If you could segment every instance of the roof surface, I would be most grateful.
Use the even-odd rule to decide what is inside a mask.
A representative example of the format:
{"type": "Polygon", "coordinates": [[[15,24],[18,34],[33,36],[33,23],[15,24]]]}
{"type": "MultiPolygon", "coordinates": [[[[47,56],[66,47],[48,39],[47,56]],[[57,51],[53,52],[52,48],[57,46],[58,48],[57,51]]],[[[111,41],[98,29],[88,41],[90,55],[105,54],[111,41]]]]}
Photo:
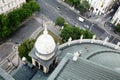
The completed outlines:
{"type": "MultiPolygon", "coordinates": [[[[79,78],[83,78],[81,80],[120,80],[119,76],[120,74],[114,71],[115,67],[119,72],[120,62],[120,51],[105,45],[100,44],[96,43],[92,43],[88,42],[90,43],[78,43],[74,45],[66,46],[68,47],[60,48],[57,52],[57,56],[58,54],[60,64],[58,66],[49,78],[48,80],[52,80],[56,79],[60,80],[66,80],[66,77],[68,80],[71,76],[73,80],[80,80],[79,78]],[[70,58],[73,57],[73,54],[78,51],[82,52],[81,53],[81,58],[83,59],[78,59],[78,61],[76,62],[71,61],[70,58]],[[69,53],[70,54],[66,56],[67,53],[69,53]],[[62,63],[61,61],[62,58],[62,63]],[[77,76],[78,75],[80,76],[77,76]]],[[[43,74],[43,72],[39,70],[32,76],[33,77],[29,80],[46,80],[50,74],[43,74]]],[[[44,61],[39,59],[38,58],[36,55],[35,56],[33,49],[30,54],[28,54],[32,56],[32,57],[37,59],[41,61],[44,61]]],[[[21,74],[24,75],[29,75],[22,71],[21,74]]],[[[43,63],[48,65],[48,63],[47,62],[43,62],[43,63]]],[[[18,71],[19,73],[19,70],[18,71]]]]}
{"type": "Polygon", "coordinates": [[[0,67],[0,80],[15,80],[15,79],[11,77],[13,76],[10,75],[2,69],[0,67]]]}
{"type": "MultiPolygon", "coordinates": [[[[25,65],[21,63],[19,67],[17,69],[15,73],[11,75],[16,79],[14,80],[47,80],[48,76],[52,73],[51,72],[46,74],[40,70],[39,70],[34,67],[32,67],[34,66],[29,63],[28,65],[25,65]]],[[[8,78],[7,80],[9,80],[8,78]]]]}
{"type": "Polygon", "coordinates": [[[56,53],[55,54],[51,59],[47,60],[46,61],[41,59],[37,56],[36,56],[35,52],[35,48],[34,47],[30,53],[29,52],[30,57],[34,58],[36,60],[46,67],[48,68],[51,64],[55,58],[59,53],[59,50],[58,53],[56,48],[55,50],[56,53]]]}
{"type": "Polygon", "coordinates": [[[58,66],[55,70],[50,76],[48,79],[49,80],[120,80],[120,76],[119,76],[120,74],[110,69],[96,64],[90,61],[82,59],[83,58],[78,58],[78,60],[76,62],[72,60],[73,55],[69,54],[67,54],[62,60],[58,66]]]}
{"type": "Polygon", "coordinates": [[[36,50],[40,53],[38,54],[49,54],[54,51],[54,50],[56,47],[55,41],[54,40],[52,36],[48,34],[47,28],[45,28],[43,34],[38,37],[36,43],[35,41],[35,46],[36,50]]]}
{"type": "Polygon", "coordinates": [[[118,71],[120,72],[120,69],[119,70],[117,69],[120,68],[120,56],[120,51],[119,50],[115,50],[114,48],[109,47],[105,45],[94,43],[90,43],[90,42],[88,43],[77,43],[77,44],[62,48],[61,51],[60,56],[59,54],[59,59],[62,59],[65,55],[66,53],[70,53],[72,54],[78,51],[82,52],[81,53],[81,56],[82,58],[90,60],[98,64],[100,64],[116,71],[118,71]]]}
{"type": "Polygon", "coordinates": [[[31,79],[35,74],[37,72],[37,68],[36,70],[32,65],[28,64],[23,65],[25,64],[21,64],[17,69],[15,73],[13,74],[13,78],[15,78],[15,80],[31,80],[31,79]]]}

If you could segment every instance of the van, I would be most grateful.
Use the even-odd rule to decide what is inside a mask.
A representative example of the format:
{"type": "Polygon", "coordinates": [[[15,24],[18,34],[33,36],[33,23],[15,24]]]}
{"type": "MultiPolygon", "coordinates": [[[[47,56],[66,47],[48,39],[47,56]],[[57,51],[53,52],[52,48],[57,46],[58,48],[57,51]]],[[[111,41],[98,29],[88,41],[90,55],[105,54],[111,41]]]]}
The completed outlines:
{"type": "Polygon", "coordinates": [[[82,22],[85,20],[81,17],[78,17],[78,20],[82,22]]]}

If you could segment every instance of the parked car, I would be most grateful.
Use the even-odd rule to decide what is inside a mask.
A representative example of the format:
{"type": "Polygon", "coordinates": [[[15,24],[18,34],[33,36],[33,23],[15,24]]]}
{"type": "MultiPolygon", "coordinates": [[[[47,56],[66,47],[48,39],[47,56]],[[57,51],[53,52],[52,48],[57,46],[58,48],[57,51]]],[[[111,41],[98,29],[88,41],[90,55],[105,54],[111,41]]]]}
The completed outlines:
{"type": "Polygon", "coordinates": [[[81,17],[76,18],[81,22],[83,22],[85,20],[81,17]]]}

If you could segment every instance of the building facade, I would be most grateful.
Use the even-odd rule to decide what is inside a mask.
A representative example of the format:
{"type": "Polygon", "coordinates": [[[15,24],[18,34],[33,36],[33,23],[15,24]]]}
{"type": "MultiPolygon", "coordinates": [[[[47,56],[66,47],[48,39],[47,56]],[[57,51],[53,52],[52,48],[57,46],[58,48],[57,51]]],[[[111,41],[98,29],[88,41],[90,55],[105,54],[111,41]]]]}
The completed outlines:
{"type": "Polygon", "coordinates": [[[94,35],[92,39],[83,39],[83,36],[79,37],[81,38],[77,40],[72,40],[72,38],[69,38],[68,42],[65,43],[60,45],[56,45],[53,38],[48,33],[46,28],[45,27],[43,34],[38,37],[33,49],[32,50],[29,55],[32,57],[32,64],[26,61],[26,58],[23,57],[22,59],[23,63],[21,63],[16,71],[13,72],[12,77],[15,79],[10,79],[11,76],[6,79],[4,79],[4,77],[7,77],[7,74],[4,75],[3,72],[2,73],[0,69],[0,80],[3,76],[3,80],[46,80],[120,80],[120,42],[117,43],[117,45],[109,42],[108,43],[109,39],[107,36],[104,41],[100,40],[96,40],[96,36],[94,35]],[[52,66],[53,66],[57,63],[58,63],[56,67],[53,69],[52,66]],[[53,72],[49,70],[55,70],[53,72]],[[43,74],[46,73],[48,74],[43,74]]]}
{"type": "Polygon", "coordinates": [[[0,14],[5,13],[7,13],[12,10],[19,7],[24,3],[27,1],[25,0],[0,0],[0,14]]]}
{"type": "Polygon", "coordinates": [[[111,22],[116,25],[119,24],[120,24],[120,5],[113,17],[111,22]]]}
{"type": "Polygon", "coordinates": [[[92,10],[94,14],[99,15],[106,13],[111,7],[111,4],[112,6],[114,1],[112,0],[87,0],[90,4],[92,10]]]}
{"type": "Polygon", "coordinates": [[[57,49],[56,43],[55,42],[52,36],[48,34],[47,28],[45,28],[43,34],[39,36],[35,44],[33,50],[29,53],[31,54],[29,54],[32,59],[32,64],[37,67],[37,68],[41,70],[45,73],[47,73],[51,70],[53,69],[53,66],[54,68],[58,61],[58,55],[57,57],[58,53],[56,53],[57,49]]]}

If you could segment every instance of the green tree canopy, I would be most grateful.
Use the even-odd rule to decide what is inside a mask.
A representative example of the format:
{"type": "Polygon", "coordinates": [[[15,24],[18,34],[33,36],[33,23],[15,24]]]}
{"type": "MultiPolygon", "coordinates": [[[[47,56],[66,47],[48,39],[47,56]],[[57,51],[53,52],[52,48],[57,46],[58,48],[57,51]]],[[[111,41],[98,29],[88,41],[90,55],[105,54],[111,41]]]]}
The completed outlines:
{"type": "Polygon", "coordinates": [[[24,41],[23,42],[18,48],[19,55],[22,60],[22,57],[26,57],[28,61],[32,62],[31,61],[31,57],[29,57],[29,53],[33,47],[35,42],[35,40],[33,39],[28,39],[24,41]]]}
{"type": "Polygon", "coordinates": [[[4,38],[4,37],[9,35],[9,28],[7,27],[8,23],[8,18],[3,14],[1,14],[0,17],[0,39],[4,38]]]}
{"type": "Polygon", "coordinates": [[[40,7],[38,3],[36,2],[34,1],[36,0],[29,0],[28,2],[23,4],[24,5],[19,8],[15,9],[7,14],[8,15],[0,14],[0,40],[2,40],[2,39],[7,37],[8,36],[13,32],[19,28],[20,23],[27,19],[29,17],[36,11],[40,10],[40,7]]]}
{"type": "Polygon", "coordinates": [[[93,37],[93,33],[87,30],[84,30],[83,37],[86,39],[91,39],[93,37]]]}
{"type": "Polygon", "coordinates": [[[80,11],[81,15],[82,14],[89,10],[90,6],[89,2],[86,0],[65,0],[65,2],[72,6],[73,6],[80,11]]]}
{"type": "Polygon", "coordinates": [[[28,9],[32,11],[32,13],[36,11],[40,10],[40,7],[38,3],[33,0],[32,0],[27,3],[23,4],[23,8],[26,9],[28,9]]]}
{"type": "Polygon", "coordinates": [[[10,28],[11,32],[16,30],[18,26],[20,23],[20,17],[18,13],[18,9],[14,10],[12,12],[8,13],[8,27],[10,28]]]}
{"type": "Polygon", "coordinates": [[[73,27],[67,24],[67,26],[65,23],[65,28],[63,29],[62,30],[60,35],[63,41],[63,42],[67,42],[70,36],[73,40],[78,39],[79,39],[82,34],[84,36],[84,38],[89,39],[91,39],[93,35],[90,31],[86,30],[79,29],[78,27],[73,27]]]}
{"type": "Polygon", "coordinates": [[[17,12],[20,17],[19,16],[20,22],[22,22],[30,16],[32,15],[32,11],[28,9],[24,9],[22,6],[21,8],[19,8],[17,12]]]}
{"type": "Polygon", "coordinates": [[[74,5],[74,2],[73,4],[74,0],[65,0],[65,2],[72,6],[74,5]]]}
{"type": "Polygon", "coordinates": [[[55,25],[63,26],[65,22],[64,18],[60,17],[58,17],[55,22],[55,25]]]}
{"type": "Polygon", "coordinates": [[[120,24],[117,24],[117,26],[115,26],[114,31],[116,32],[120,32],[120,24]]]}

